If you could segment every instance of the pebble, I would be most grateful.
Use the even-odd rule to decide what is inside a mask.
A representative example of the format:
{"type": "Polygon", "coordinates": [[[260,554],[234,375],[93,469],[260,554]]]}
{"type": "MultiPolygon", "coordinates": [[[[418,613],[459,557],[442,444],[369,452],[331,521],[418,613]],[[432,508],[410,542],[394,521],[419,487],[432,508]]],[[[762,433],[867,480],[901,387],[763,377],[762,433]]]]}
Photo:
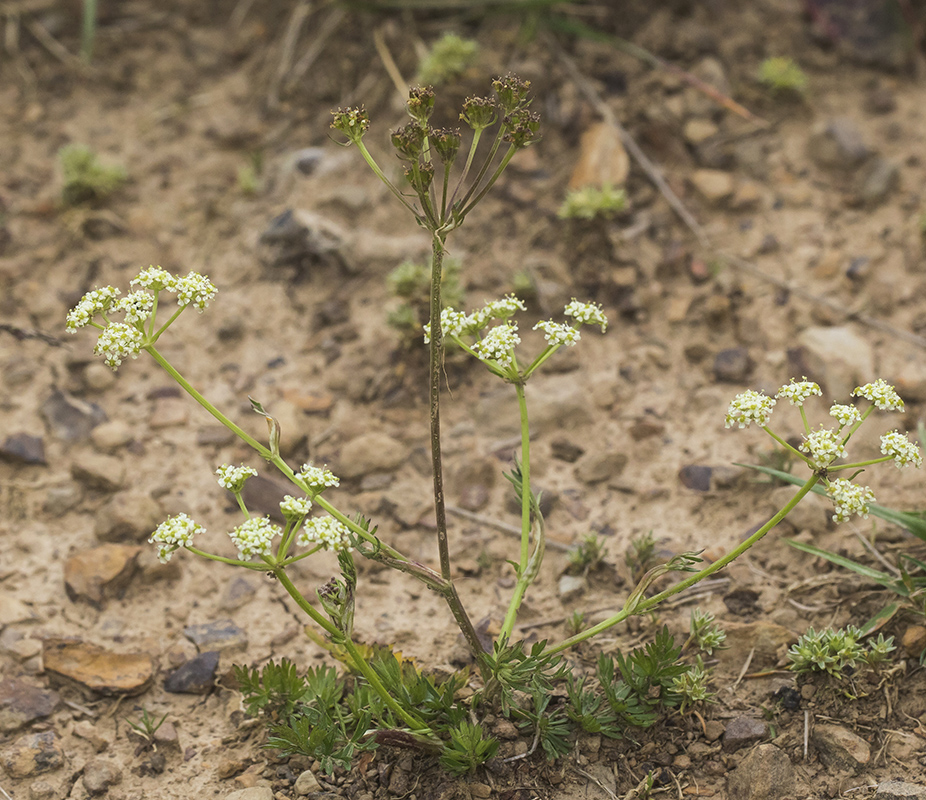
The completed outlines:
{"type": "Polygon", "coordinates": [[[848,118],[841,117],[818,123],[812,128],[808,142],[808,152],[812,160],[822,167],[846,170],[854,169],[869,156],[870,152],[857,125],[848,118]]]}
{"type": "Polygon", "coordinates": [[[184,664],[172,673],[164,682],[164,687],[167,692],[174,693],[197,694],[203,695],[208,693],[214,688],[215,678],[220,656],[219,651],[207,651],[197,656],[184,664]]]}
{"type": "Polygon", "coordinates": [[[601,186],[620,187],[626,182],[630,167],[630,160],[616,127],[600,120],[594,123],[582,133],[579,148],[579,158],[570,177],[568,188],[574,190],[589,186],[603,187],[601,186]]]}
{"type": "MultiPolygon", "coordinates": [[[[587,425],[589,421],[589,389],[576,380],[574,376],[564,375],[548,375],[542,382],[538,380],[535,393],[531,395],[530,412],[530,423],[532,432],[536,431],[538,435],[558,434],[587,425]]],[[[487,410],[488,414],[508,419],[508,414],[512,413],[516,432],[520,430],[520,423],[516,404],[511,396],[509,387],[504,387],[500,395],[496,395],[494,402],[487,410]]]]}
{"type": "MultiPolygon", "coordinates": [[[[803,348],[808,371],[799,373],[818,382],[830,398],[838,402],[849,402],[851,390],[875,378],[874,359],[872,344],[848,326],[816,326],[805,329],[798,336],[798,344],[803,348]]],[[[789,360],[792,354],[789,350],[789,360]]]]}
{"type": "Polygon", "coordinates": [[[11,778],[21,779],[55,770],[64,765],[64,752],[59,738],[54,731],[42,731],[42,732],[27,734],[18,738],[0,752],[0,763],[11,778]]]}
{"type": "Polygon", "coordinates": [[[114,457],[91,452],[84,452],[76,455],[71,465],[71,473],[74,479],[86,487],[106,492],[113,492],[122,487],[125,477],[125,467],[123,461],[114,457]]]}
{"type": "Polygon", "coordinates": [[[62,486],[51,487],[47,490],[42,506],[43,511],[54,516],[59,516],[76,507],[83,499],[84,491],[77,483],[69,483],[62,486]]]}
{"type": "Polygon", "coordinates": [[[107,749],[111,743],[111,739],[100,733],[99,729],[88,720],[82,720],[75,724],[73,730],[74,735],[89,742],[97,752],[101,752],[107,749]]]}
{"type": "Polygon", "coordinates": [[[339,468],[334,472],[346,480],[359,478],[374,472],[392,472],[408,460],[409,448],[397,440],[382,432],[369,432],[351,439],[342,447],[339,460],[339,468]]]}
{"type": "Polygon", "coordinates": [[[665,424],[659,420],[650,415],[636,418],[629,429],[630,436],[635,441],[639,441],[657,436],[662,436],[665,432],[665,424]]]}
{"type": "Polygon", "coordinates": [[[255,596],[258,587],[252,582],[241,576],[236,576],[227,583],[220,601],[220,608],[227,611],[232,611],[248,603],[255,596]]]}
{"type": "Polygon", "coordinates": [[[239,627],[230,619],[225,619],[212,622],[192,625],[184,628],[183,632],[186,637],[196,645],[200,652],[211,651],[221,651],[239,649],[246,649],[248,644],[247,633],[239,627]]]}
{"type": "Polygon", "coordinates": [[[18,622],[22,622],[36,619],[36,616],[30,606],[27,605],[7,592],[0,592],[0,627],[11,625],[18,622]]]}
{"type": "Polygon", "coordinates": [[[765,738],[768,732],[767,724],[763,721],[750,716],[740,716],[731,720],[726,726],[724,732],[722,749],[726,752],[733,752],[745,746],[765,738]]]}
{"type": "Polygon", "coordinates": [[[926,627],[919,625],[910,625],[905,631],[902,637],[902,647],[909,656],[918,658],[926,647],[926,627]]]}
{"type": "Polygon", "coordinates": [[[104,601],[111,598],[122,598],[137,569],[137,559],[142,547],[117,544],[105,544],[98,547],[80,552],[67,559],[64,568],[65,591],[72,602],[83,600],[98,608],[102,608],[104,601]]]}
{"type": "Polygon", "coordinates": [[[141,541],[146,540],[164,519],[164,512],[159,502],[145,492],[134,490],[129,490],[115,494],[97,513],[94,520],[94,532],[97,539],[106,542],[141,541]]]}
{"type": "Polygon", "coordinates": [[[692,185],[697,192],[709,205],[718,206],[724,203],[734,194],[735,184],[733,175],[726,171],[711,169],[698,169],[693,172],[689,179],[692,185]]]}
{"type": "Polygon", "coordinates": [[[149,688],[154,678],[154,663],[150,655],[143,653],[115,653],[85,642],[71,640],[47,639],[44,643],[42,656],[45,672],[49,677],[66,683],[73,682],[82,688],[97,694],[135,696],[149,688]]]}
{"type": "Polygon", "coordinates": [[[729,796],[742,800],[777,800],[781,798],[797,796],[794,767],[786,754],[772,744],[761,744],[751,751],[728,777],[727,785],[729,796]]]}
{"type": "Polygon", "coordinates": [[[780,651],[784,651],[797,641],[797,635],[781,625],[763,619],[752,623],[739,624],[732,622],[724,623],[727,634],[727,647],[717,653],[723,663],[742,665],[753,648],[752,666],[757,669],[773,665],[778,662],[780,651]]]}
{"type": "Polygon", "coordinates": [[[881,203],[893,192],[897,189],[900,181],[900,171],[897,163],[877,155],[859,172],[857,191],[861,203],[869,207],[875,206],[881,203]]]}
{"type": "MultiPolygon", "coordinates": [[[[257,512],[269,515],[272,519],[282,523],[284,519],[279,504],[287,494],[293,495],[296,487],[282,485],[273,480],[259,474],[249,478],[245,483],[242,493],[242,497],[246,505],[252,513],[257,512]]],[[[232,496],[229,492],[228,496],[231,500],[232,496]]]]}
{"type": "Polygon", "coordinates": [[[891,89],[883,85],[880,85],[873,88],[867,95],[865,99],[865,107],[868,112],[873,114],[880,115],[888,114],[896,110],[897,106],[896,96],[891,89]]]}
{"type": "Polygon", "coordinates": [[[24,433],[11,434],[0,446],[0,459],[28,464],[46,465],[43,438],[24,433]]]}
{"type": "Polygon", "coordinates": [[[724,349],[716,354],[713,365],[713,373],[715,381],[738,384],[742,384],[748,381],[749,376],[756,365],[751,358],[747,349],[742,347],[724,349]]]}
{"type": "Polygon", "coordinates": [[[596,451],[585,454],[575,465],[575,476],[584,483],[589,484],[599,483],[619,476],[625,468],[629,457],[623,452],[596,451]]]}
{"type": "Polygon", "coordinates": [[[147,421],[150,428],[155,429],[160,429],[185,425],[189,418],[189,404],[185,398],[161,397],[155,401],[153,410],[147,421]]]}
{"type": "Polygon", "coordinates": [[[41,651],[41,640],[34,638],[26,638],[22,632],[12,627],[8,627],[0,633],[0,652],[10,655],[21,661],[26,661],[38,655],[41,651]]]}
{"type": "Polygon", "coordinates": [[[694,465],[688,465],[681,468],[679,472],[679,479],[683,486],[694,491],[703,492],[709,491],[711,487],[711,478],[713,470],[710,466],[694,465]]]}
{"type": "Polygon", "coordinates": [[[872,800],[926,800],[926,787],[901,781],[886,781],[879,784],[872,800]]]}
{"type": "Polygon", "coordinates": [[[43,780],[38,780],[29,785],[29,796],[30,800],[51,800],[57,795],[57,791],[53,785],[47,781],[43,780]]]}
{"type": "Polygon", "coordinates": [[[568,439],[562,438],[556,438],[551,441],[551,454],[553,458],[570,463],[574,463],[583,455],[585,451],[582,447],[568,439]]]}
{"type": "Polygon", "coordinates": [[[559,579],[558,586],[558,594],[562,602],[567,603],[576,599],[586,592],[588,587],[588,583],[585,577],[580,575],[563,574],[559,579]]]}
{"type": "Polygon", "coordinates": [[[40,412],[54,436],[65,441],[76,441],[88,437],[95,426],[105,421],[107,417],[102,408],[95,404],[75,397],[56,389],[41,404],[40,412]]]}
{"type": "Polygon", "coordinates": [[[94,758],[85,765],[82,780],[84,786],[91,796],[103,795],[113,786],[121,782],[122,778],[122,771],[111,760],[100,758],[94,758]]]}
{"type": "Polygon", "coordinates": [[[321,786],[313,772],[310,770],[305,770],[299,775],[294,784],[293,789],[297,795],[304,796],[312,792],[321,790],[321,786]]]}
{"type": "Polygon", "coordinates": [[[686,140],[691,144],[697,146],[716,135],[719,131],[718,126],[708,119],[700,118],[695,118],[686,122],[683,128],[683,134],[686,140]]]}
{"type": "Polygon", "coordinates": [[[36,720],[49,716],[60,702],[60,696],[54,690],[47,690],[16,678],[0,680],[0,733],[10,733],[36,720]]]}
{"type": "Polygon", "coordinates": [[[101,392],[113,385],[116,381],[116,375],[111,368],[102,363],[94,362],[87,365],[83,373],[83,380],[84,384],[89,391],[101,392]]]}
{"type": "Polygon", "coordinates": [[[856,734],[841,726],[830,724],[817,724],[813,730],[811,739],[819,754],[821,761],[828,766],[837,769],[847,770],[856,773],[871,761],[871,752],[868,743],[856,734]]]}
{"type": "Polygon", "coordinates": [[[91,441],[97,449],[106,453],[111,453],[124,447],[133,440],[133,431],[130,425],[122,420],[110,420],[102,423],[94,428],[90,435],[91,441]]]}
{"type": "Polygon", "coordinates": [[[274,800],[272,788],[263,786],[256,786],[234,791],[225,796],[225,800],[274,800]]]}

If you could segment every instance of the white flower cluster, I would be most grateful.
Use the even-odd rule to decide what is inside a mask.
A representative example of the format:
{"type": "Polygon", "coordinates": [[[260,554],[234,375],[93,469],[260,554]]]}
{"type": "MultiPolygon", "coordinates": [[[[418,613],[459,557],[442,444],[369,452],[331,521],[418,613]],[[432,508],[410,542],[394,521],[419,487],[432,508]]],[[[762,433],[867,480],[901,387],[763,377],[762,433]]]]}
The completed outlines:
{"type": "Polygon", "coordinates": [[[135,278],[130,281],[130,285],[134,286],[136,285],[157,292],[163,290],[176,291],[176,277],[166,270],[160,267],[151,266],[138,274],[135,278]]]}
{"type": "Polygon", "coordinates": [[[125,323],[111,323],[101,332],[93,353],[104,357],[105,363],[115,371],[121,364],[124,359],[129,357],[133,358],[137,357],[144,342],[144,336],[139,330],[125,323]]]}
{"type": "Polygon", "coordinates": [[[905,410],[903,401],[896,392],[895,388],[880,378],[873,382],[857,388],[852,392],[852,396],[859,396],[868,399],[880,410],[892,411],[894,410],[903,412],[905,410]]]}
{"type": "Polygon", "coordinates": [[[479,359],[483,361],[494,361],[503,369],[512,365],[512,350],[521,341],[517,333],[517,323],[504,323],[490,329],[483,338],[473,346],[473,350],[479,359]]]}
{"type": "Polygon", "coordinates": [[[130,293],[116,303],[114,308],[125,312],[124,323],[137,327],[146,321],[149,317],[153,308],[153,297],[147,291],[136,291],[130,293]]]}
{"type": "Polygon", "coordinates": [[[290,495],[285,495],[283,500],[280,503],[280,508],[284,518],[288,521],[294,521],[303,518],[310,512],[312,505],[311,501],[307,498],[295,498],[290,495]]]}
{"type": "Polygon", "coordinates": [[[854,513],[863,518],[868,518],[870,504],[875,501],[875,496],[869,487],[858,486],[845,479],[840,478],[830,481],[827,487],[827,492],[834,501],[836,513],[832,519],[837,523],[847,521],[854,513]]]}
{"type": "Polygon", "coordinates": [[[176,279],[176,288],[178,304],[182,307],[192,305],[201,312],[205,310],[211,300],[215,297],[217,290],[207,276],[191,271],[187,276],[176,279]]]}
{"type": "Polygon", "coordinates": [[[539,322],[534,326],[534,330],[541,330],[544,332],[546,341],[551,345],[558,346],[573,346],[578,343],[581,337],[579,330],[569,325],[548,320],[539,322]]]}
{"type": "Polygon", "coordinates": [[[757,392],[753,390],[747,390],[734,398],[731,402],[725,417],[725,428],[736,426],[743,429],[753,422],[760,426],[767,425],[774,406],[777,402],[775,398],[768,397],[761,392],[757,392]]]}
{"type": "Polygon", "coordinates": [[[313,518],[306,520],[303,530],[297,540],[298,545],[311,546],[315,544],[321,544],[327,550],[337,552],[345,550],[352,551],[349,528],[331,516],[313,518]]]}
{"type": "Polygon", "coordinates": [[[240,466],[232,466],[227,464],[223,464],[214,472],[218,477],[218,483],[221,487],[230,491],[236,494],[242,491],[245,481],[251,476],[257,476],[257,471],[250,467],[242,465],[240,466]]]}
{"type": "Polygon", "coordinates": [[[911,465],[919,469],[922,465],[922,456],[918,446],[896,430],[880,436],[882,454],[893,457],[895,465],[899,468],[911,465]]]}
{"type": "Polygon", "coordinates": [[[69,333],[74,333],[80,328],[90,324],[95,315],[106,313],[116,302],[120,292],[116,287],[107,286],[87,292],[73,309],[68,313],[66,328],[69,333]]]}
{"type": "Polygon", "coordinates": [[[776,394],[776,398],[786,398],[790,400],[791,405],[801,406],[806,399],[812,395],[822,396],[822,392],[818,384],[805,378],[800,382],[796,382],[792,378],[789,384],[782,386],[776,394]]]}
{"type": "Polygon", "coordinates": [[[240,560],[246,560],[255,555],[269,555],[273,537],[281,535],[282,531],[278,526],[274,524],[266,517],[248,519],[229,533],[230,538],[238,549],[238,556],[240,560]]]}
{"type": "MultiPolygon", "coordinates": [[[[496,319],[506,320],[519,310],[526,310],[524,303],[513,295],[506,295],[501,299],[489,302],[482,308],[468,315],[453,308],[447,308],[442,311],[440,319],[442,332],[445,337],[459,337],[463,335],[474,335],[486,327],[489,322],[496,319]]],[[[424,327],[424,342],[429,344],[430,338],[429,325],[424,327]]]]}
{"type": "Polygon", "coordinates": [[[339,480],[331,471],[326,468],[316,467],[310,464],[304,464],[301,471],[295,476],[302,480],[310,490],[317,493],[329,487],[339,487],[339,480]]]}
{"type": "Polygon", "coordinates": [[[608,321],[600,306],[593,303],[581,303],[574,298],[565,308],[564,315],[573,317],[576,321],[582,324],[590,324],[599,325],[602,333],[606,331],[608,321]]]}
{"type": "Polygon", "coordinates": [[[822,428],[811,433],[804,437],[804,441],[800,446],[801,451],[809,454],[814,467],[820,469],[826,468],[837,459],[846,455],[845,448],[834,430],[822,428]]]}
{"type": "Polygon", "coordinates": [[[159,525],[148,540],[149,543],[158,544],[158,558],[161,563],[167,563],[175,551],[181,547],[186,547],[192,544],[193,537],[205,530],[202,526],[196,523],[186,513],[181,513],[173,517],[170,517],[159,525]]]}
{"type": "Polygon", "coordinates": [[[860,412],[852,405],[835,404],[829,409],[829,414],[843,427],[853,424],[862,419],[860,412]]]}

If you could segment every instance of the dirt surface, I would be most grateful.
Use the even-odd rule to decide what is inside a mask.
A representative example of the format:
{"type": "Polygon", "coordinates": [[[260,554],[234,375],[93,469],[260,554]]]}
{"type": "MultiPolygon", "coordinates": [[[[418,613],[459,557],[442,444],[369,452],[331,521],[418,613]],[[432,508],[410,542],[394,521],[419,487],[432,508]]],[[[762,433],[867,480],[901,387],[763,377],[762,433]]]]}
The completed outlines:
{"type": "MultiPolygon", "coordinates": [[[[388,326],[388,313],[399,305],[385,278],[401,261],[426,258],[429,244],[353,150],[341,150],[329,135],[330,108],[364,102],[374,122],[369,148],[391,170],[387,132],[403,122],[402,102],[374,42],[380,40],[407,81],[413,78],[418,49],[450,29],[480,42],[478,64],[438,94],[441,115],[509,69],[532,81],[543,122],[543,142],[519,155],[496,189],[451,240],[469,308],[530,282],[522,331],[575,297],[601,302],[612,323],[604,337],[592,332],[530,383],[535,478],[551,504],[546,523],[555,546],[521,613],[522,635],[559,641],[574,610],[597,622],[621,606],[630,584],[624,554],[631,541],[651,531],[663,556],[693,549],[714,560],[763,523],[789,494],[732,465],[772,458],[772,443],[760,431],[725,431],[722,421],[732,395],[807,375],[824,385],[826,402],[847,402],[849,389],[881,375],[908,401],[904,418],[873,420],[854,444],[857,459],[877,455],[878,434],[897,426],[915,433],[926,401],[924,214],[926,87],[913,76],[922,62],[878,27],[822,42],[794,0],[766,0],[735,12],[719,3],[574,7],[563,13],[638,44],[711,83],[766,122],[740,117],[665,70],[654,70],[607,44],[558,33],[517,15],[377,13],[289,3],[186,6],[137,2],[103,12],[92,69],[61,61],[33,36],[38,25],[73,53],[79,48],[74,8],[6,11],[8,51],[0,64],[0,523],[5,555],[0,564],[0,676],[58,692],[50,715],[0,731],[0,786],[13,798],[224,798],[237,789],[267,785],[278,799],[296,797],[293,781],[310,764],[273,761],[229,688],[198,695],[165,692],[164,677],[198,653],[187,628],[227,620],[247,634],[224,639],[218,671],[286,656],[304,668],[326,658],[301,632],[302,619],[280,586],[182,553],[162,568],[143,539],[165,515],[187,511],[208,529],[203,547],[233,555],[224,532],[241,521],[212,476],[221,462],[262,464],[233,441],[148,358],[124,364],[116,375],[92,356],[93,336],[64,333],[65,312],[94,285],[121,286],[149,264],[208,273],[220,292],[205,314],[186,313],[162,340],[162,352],[199,390],[256,437],[267,433],[246,398],[259,399],[283,424],[283,451],[291,464],[324,463],[348,478],[328,497],[346,512],[372,516],[382,537],[427,564],[436,562],[429,483],[424,347],[388,326]],[[700,242],[633,159],[627,184],[629,211],[606,223],[577,223],[556,218],[568,183],[599,116],[585,92],[589,87],[629,131],[703,229],[700,242]],[[59,679],[48,668],[49,641],[64,638],[150,659],[157,673],[131,696],[114,699],[59,679]],[[127,170],[131,182],[103,204],[63,208],[57,152],[67,143],[83,143],[127,170]],[[94,601],[65,589],[65,563],[107,542],[144,548],[108,552],[126,571],[94,601]],[[606,537],[609,562],[572,596],[560,596],[566,548],[591,531],[606,537]],[[754,79],[761,60],[774,54],[794,57],[810,79],[806,98],[774,97],[754,79]],[[8,755],[32,735],[52,732],[61,753],[44,765],[18,768],[8,755]],[[143,710],[174,725],[155,751],[128,735],[143,710]],[[327,235],[326,246],[294,236],[287,213],[327,235]],[[44,453],[16,459],[26,436],[40,438],[44,453]]],[[[570,657],[576,670],[589,668],[597,652],[638,647],[663,624],[683,639],[695,604],[718,615],[732,645],[712,664],[716,701],[694,715],[674,715],[628,742],[580,738],[574,757],[552,765],[535,756],[504,772],[452,782],[426,763],[383,750],[354,773],[312,789],[348,797],[623,797],[651,769],[668,797],[865,797],[890,778],[925,784],[926,687],[919,663],[901,648],[883,681],[853,688],[868,696],[852,702],[820,680],[804,687],[789,710],[771,698],[777,688],[797,685],[783,653],[808,626],[862,624],[893,598],[874,586],[787,547],[789,535],[871,562],[857,534],[872,537],[888,559],[923,548],[896,528],[872,520],[833,527],[823,501],[812,500],[696,597],[612,630],[570,657]],[[829,723],[855,733],[870,747],[869,758],[853,765],[824,757],[818,735],[829,723]],[[788,763],[780,783],[762,794],[758,785],[769,743],[788,763]],[[731,726],[745,716],[761,727],[739,750],[731,726]]],[[[449,358],[444,413],[449,503],[479,517],[450,517],[459,591],[474,620],[499,620],[505,612],[517,541],[494,526],[518,523],[504,478],[518,441],[515,393],[476,364],[449,358]]],[[[357,633],[431,665],[452,665],[462,650],[450,616],[436,597],[403,577],[361,565],[357,633]]],[[[922,475],[881,466],[866,475],[882,505],[922,509],[922,475]]],[[[301,561],[293,578],[308,596],[333,573],[332,559],[301,561]]],[[[784,436],[799,433],[797,410],[780,403],[774,418],[784,436]]],[[[900,614],[884,630],[901,638],[922,618],[900,614]]],[[[251,498],[255,508],[270,510],[267,494],[251,498]]]]}

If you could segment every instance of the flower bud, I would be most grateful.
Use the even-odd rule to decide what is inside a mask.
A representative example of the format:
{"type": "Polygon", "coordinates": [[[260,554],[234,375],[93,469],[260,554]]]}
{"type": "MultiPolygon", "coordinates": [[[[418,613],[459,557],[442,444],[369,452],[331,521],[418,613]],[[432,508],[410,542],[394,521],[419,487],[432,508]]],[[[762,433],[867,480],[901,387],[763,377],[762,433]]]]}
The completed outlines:
{"type": "Polygon", "coordinates": [[[501,108],[505,114],[510,114],[516,110],[529,104],[528,93],[530,86],[530,81],[524,81],[516,76],[509,73],[506,77],[495,79],[492,84],[498,96],[501,108]]]}
{"type": "Polygon", "coordinates": [[[411,89],[409,93],[409,98],[406,104],[408,113],[423,126],[427,123],[433,111],[435,100],[435,94],[432,87],[417,87],[411,89]]]}
{"type": "Polygon", "coordinates": [[[430,137],[438,156],[442,163],[448,166],[452,165],[456,157],[462,141],[460,130],[456,129],[443,128],[430,131],[430,137]]]}
{"type": "Polygon", "coordinates": [[[333,120],[331,127],[337,130],[346,136],[350,142],[359,143],[369,128],[370,122],[364,108],[349,108],[345,110],[340,109],[332,112],[333,120]]]}
{"type": "Polygon", "coordinates": [[[497,111],[494,103],[491,99],[483,97],[470,97],[465,100],[460,118],[464,122],[475,131],[480,131],[494,124],[497,119],[497,111]]]}

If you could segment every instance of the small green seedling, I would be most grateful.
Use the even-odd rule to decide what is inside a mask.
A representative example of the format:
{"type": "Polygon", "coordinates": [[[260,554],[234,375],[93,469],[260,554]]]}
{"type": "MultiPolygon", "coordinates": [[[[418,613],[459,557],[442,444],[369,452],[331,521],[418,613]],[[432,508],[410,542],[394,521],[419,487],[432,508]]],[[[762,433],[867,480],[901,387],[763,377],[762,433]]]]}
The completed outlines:
{"type": "Polygon", "coordinates": [[[862,643],[863,633],[860,628],[850,625],[843,629],[826,629],[818,632],[811,628],[789,650],[790,669],[798,673],[824,672],[840,680],[851,676],[863,667],[876,667],[885,661],[896,648],[893,644],[893,637],[886,638],[880,633],[877,639],[867,645],[862,643]]]}
{"type": "Polygon", "coordinates": [[[92,202],[101,202],[126,183],[128,179],[125,169],[120,166],[103,166],[94,151],[84,145],[72,144],[60,149],[58,153],[64,179],[62,198],[65,205],[72,206],[92,202]]]}
{"type": "Polygon", "coordinates": [[[605,540],[594,533],[588,533],[568,552],[569,571],[576,574],[586,575],[601,565],[607,552],[605,540]]]}
{"type": "Polygon", "coordinates": [[[453,33],[446,33],[438,40],[434,44],[427,55],[423,58],[419,66],[418,80],[423,85],[439,86],[450,82],[457,78],[468,68],[474,64],[478,55],[478,44],[472,40],[465,39],[453,33]]]}
{"type": "Polygon", "coordinates": [[[590,220],[598,218],[608,219],[624,211],[627,206],[627,198],[624,189],[608,186],[599,187],[587,186],[582,188],[569,191],[563,203],[558,211],[558,216],[563,219],[573,219],[590,220]]]}
{"type": "Polygon", "coordinates": [[[792,95],[801,96],[806,93],[808,86],[808,80],[806,75],[792,58],[785,57],[773,57],[763,61],[759,68],[757,76],[759,81],[776,95],[792,95]]]}
{"type": "Polygon", "coordinates": [[[142,708],[142,712],[138,722],[134,722],[126,717],[125,720],[132,730],[148,744],[151,744],[157,731],[165,721],[169,712],[164,714],[159,720],[155,720],[154,716],[149,714],[147,708],[142,708]]]}

